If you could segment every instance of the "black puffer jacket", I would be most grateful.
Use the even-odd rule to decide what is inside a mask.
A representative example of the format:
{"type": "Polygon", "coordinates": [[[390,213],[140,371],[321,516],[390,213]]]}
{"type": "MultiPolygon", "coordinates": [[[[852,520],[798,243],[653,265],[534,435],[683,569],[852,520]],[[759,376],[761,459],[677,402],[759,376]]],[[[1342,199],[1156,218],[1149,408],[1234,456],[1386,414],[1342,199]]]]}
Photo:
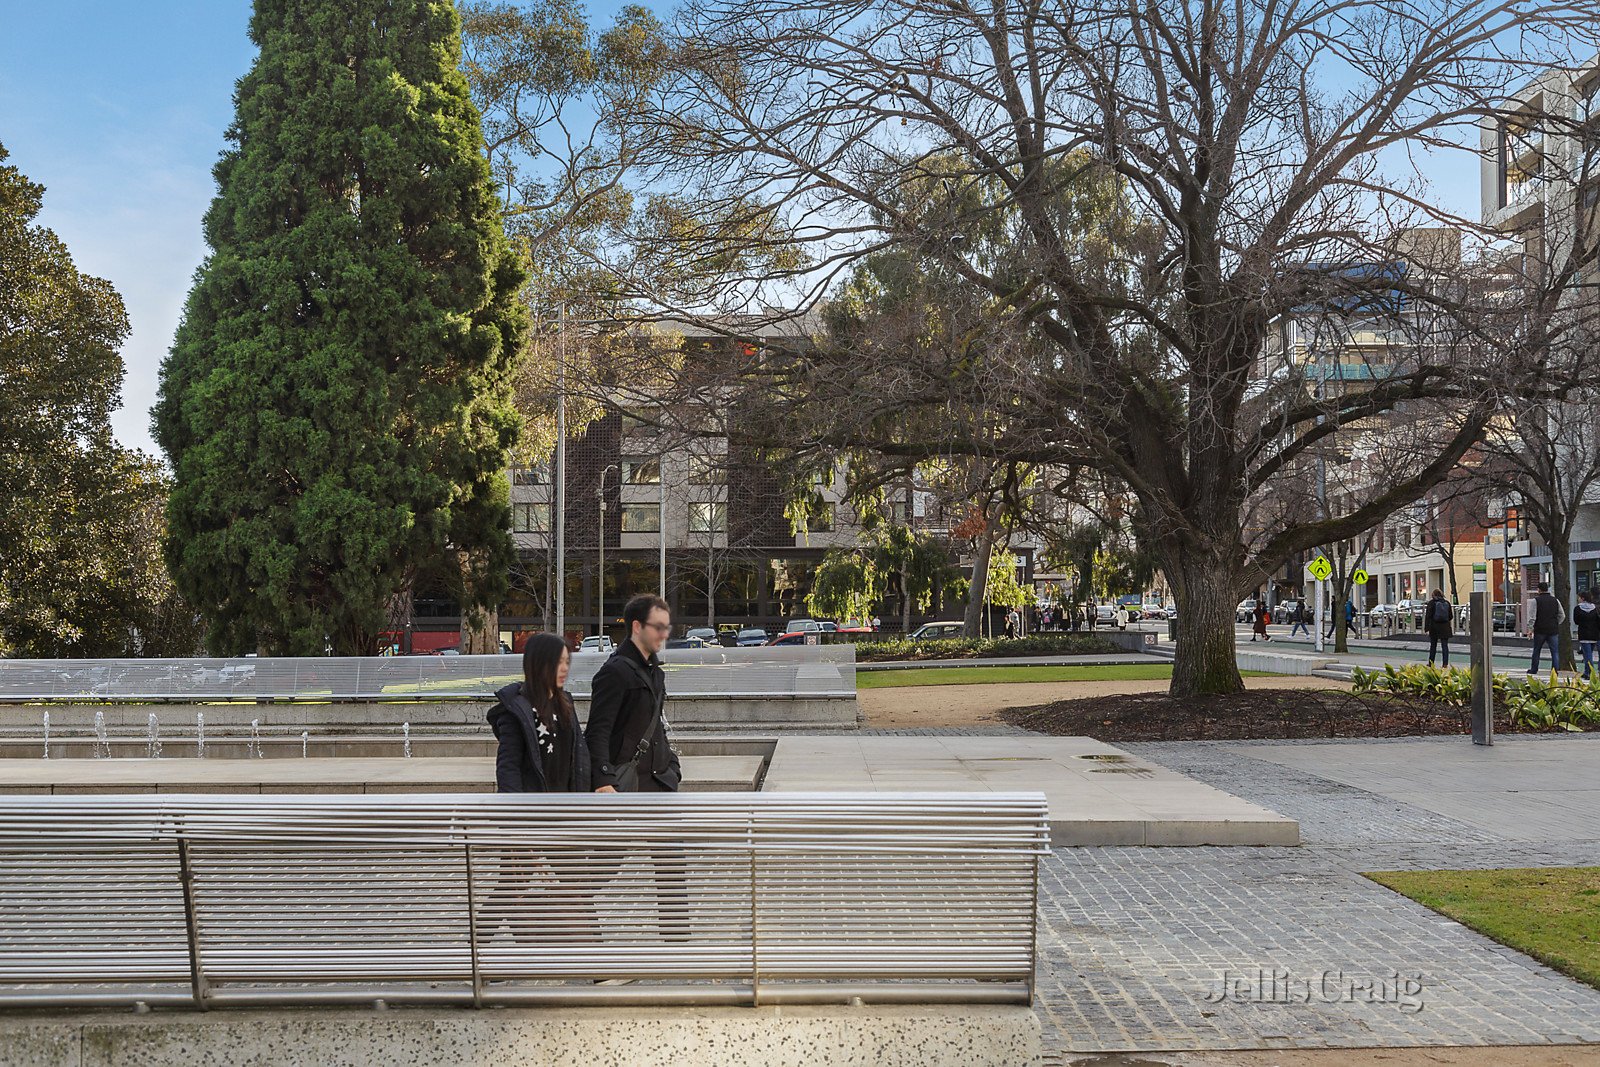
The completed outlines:
{"type": "Polygon", "coordinates": [[[496,786],[498,792],[538,792],[561,791],[588,792],[592,790],[589,753],[569,697],[562,695],[571,730],[561,731],[568,746],[563,764],[571,767],[570,780],[564,790],[547,782],[545,770],[546,761],[538,746],[539,724],[536,713],[523,694],[521,682],[512,682],[496,692],[497,703],[488,710],[487,717],[498,741],[496,764],[496,786]]]}
{"type": "Polygon", "coordinates": [[[592,679],[590,707],[585,734],[589,750],[594,787],[617,786],[619,774],[626,763],[636,758],[639,744],[653,716],[658,719],[639,773],[651,775],[660,789],[676,791],[682,779],[678,754],[671,748],[665,717],[656,715],[665,698],[665,676],[656,657],[646,660],[632,640],[626,641],[601,667],[592,679]]]}
{"type": "Polygon", "coordinates": [[[1600,609],[1593,604],[1585,602],[1578,604],[1574,610],[1574,620],[1578,641],[1600,641],[1600,609]]]}

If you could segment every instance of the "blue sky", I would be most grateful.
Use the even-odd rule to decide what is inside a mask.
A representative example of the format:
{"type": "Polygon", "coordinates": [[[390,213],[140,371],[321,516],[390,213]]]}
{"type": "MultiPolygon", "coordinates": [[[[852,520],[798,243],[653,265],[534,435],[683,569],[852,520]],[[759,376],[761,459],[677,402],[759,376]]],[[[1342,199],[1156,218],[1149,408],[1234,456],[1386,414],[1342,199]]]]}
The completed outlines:
{"type": "MultiPolygon", "coordinates": [[[[8,163],[47,188],[41,220],[65,241],[80,270],[111,280],[127,304],[133,330],[123,352],[127,368],[122,407],[114,416],[114,429],[121,443],[155,452],[148,426],[159,364],[174,334],[192,275],[206,253],[199,222],[215,191],[210,169],[224,145],[223,134],[232,118],[233,83],[248,70],[254,51],[246,35],[250,0],[0,0],[0,139],[12,155],[8,163]]],[[[1476,163],[1460,156],[1426,165],[1439,184],[1438,200],[1449,208],[1471,216],[1477,205],[1476,163]]],[[[607,21],[617,2],[591,4],[598,21],[607,21]]]]}

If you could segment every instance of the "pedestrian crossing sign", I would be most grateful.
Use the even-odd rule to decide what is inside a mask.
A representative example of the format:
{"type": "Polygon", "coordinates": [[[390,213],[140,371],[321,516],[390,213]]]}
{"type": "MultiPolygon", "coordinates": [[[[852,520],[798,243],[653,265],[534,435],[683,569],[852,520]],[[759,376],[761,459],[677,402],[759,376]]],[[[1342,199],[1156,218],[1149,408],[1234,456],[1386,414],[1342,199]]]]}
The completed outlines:
{"type": "Polygon", "coordinates": [[[1353,582],[1358,585],[1366,584],[1369,580],[1370,576],[1368,572],[1364,569],[1357,569],[1352,576],[1353,582]]]}
{"type": "Polygon", "coordinates": [[[1333,572],[1332,563],[1323,555],[1319,555],[1306,566],[1307,573],[1313,578],[1320,581],[1327,580],[1333,572]]]}

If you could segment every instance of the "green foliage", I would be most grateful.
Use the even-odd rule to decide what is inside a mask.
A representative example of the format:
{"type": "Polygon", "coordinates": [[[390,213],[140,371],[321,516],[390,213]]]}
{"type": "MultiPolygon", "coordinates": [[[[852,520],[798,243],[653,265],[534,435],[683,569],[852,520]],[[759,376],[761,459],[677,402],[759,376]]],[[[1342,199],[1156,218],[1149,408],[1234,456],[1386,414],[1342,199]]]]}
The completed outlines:
{"type": "Polygon", "coordinates": [[[913,642],[903,637],[857,641],[857,661],[864,662],[899,660],[979,658],[1030,655],[1096,655],[1120,653],[1126,650],[1105,638],[1088,634],[1040,634],[1017,639],[994,638],[937,639],[913,642]]]}
{"type": "Polygon", "coordinates": [[[321,653],[326,634],[340,653],[372,652],[392,600],[418,570],[463,555],[469,607],[499,602],[511,554],[505,464],[520,429],[510,384],[526,325],[516,294],[524,276],[505,242],[475,106],[461,72],[457,17],[448,0],[393,0],[374,13],[356,0],[258,0],[249,33],[261,52],[236,91],[237,116],[215,173],[219,191],[204,221],[211,253],[199,270],[162,377],[153,426],[177,478],[169,502],[168,560],[180,589],[209,616],[208,644],[217,652],[321,653]]]}
{"type": "Polygon", "coordinates": [[[812,590],[807,599],[808,608],[814,615],[824,618],[870,618],[882,594],[882,575],[865,553],[856,549],[832,549],[826,554],[813,575],[812,590]]]}
{"type": "Polygon", "coordinates": [[[1553,674],[1548,680],[1530,676],[1516,686],[1508,688],[1505,698],[1512,724],[1516,727],[1537,730],[1562,730],[1574,732],[1600,727],[1600,675],[1585,683],[1575,679],[1565,680],[1553,674]]]}
{"type": "MultiPolygon", "coordinates": [[[[1494,676],[1494,690],[1497,705],[1503,705],[1514,729],[1579,731],[1600,727],[1600,675],[1586,683],[1552,674],[1549,680],[1531,676],[1510,686],[1504,676],[1494,676]]],[[[1383,692],[1419,697],[1454,706],[1464,706],[1471,702],[1471,673],[1459,668],[1439,669],[1427,664],[1387,665],[1380,671],[1352,670],[1353,690],[1359,693],[1383,692]]]]}
{"type": "Polygon", "coordinates": [[[78,273],[64,244],[48,229],[34,224],[44,192],[12,166],[0,166],[0,655],[43,657],[192,653],[198,636],[193,612],[177,598],[166,575],[159,544],[165,485],[155,462],[115,445],[108,422],[124,372],[119,350],[129,328],[122,300],[108,282],[78,273]]]}

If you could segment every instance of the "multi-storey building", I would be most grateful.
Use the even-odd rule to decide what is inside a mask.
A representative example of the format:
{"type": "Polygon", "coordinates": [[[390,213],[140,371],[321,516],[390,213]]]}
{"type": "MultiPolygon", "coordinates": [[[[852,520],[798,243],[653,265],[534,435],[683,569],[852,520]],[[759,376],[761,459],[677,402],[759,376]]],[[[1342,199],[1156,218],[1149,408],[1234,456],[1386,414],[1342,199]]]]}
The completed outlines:
{"type": "MultiPolygon", "coordinates": [[[[1507,268],[1535,279],[1570,261],[1574,247],[1592,248],[1600,203],[1600,59],[1575,68],[1552,70],[1523,89],[1509,102],[1504,120],[1485,123],[1482,130],[1481,215],[1484,225],[1504,235],[1514,248],[1507,268]]],[[[1499,521],[1486,535],[1486,557],[1510,571],[1502,573],[1497,591],[1518,603],[1537,582],[1552,580],[1553,560],[1548,546],[1520,513],[1517,499],[1505,499],[1496,510],[1499,521]]],[[[1571,536],[1572,590],[1577,593],[1600,586],[1600,488],[1598,484],[1582,497],[1571,536]]],[[[1572,465],[1592,464],[1597,421],[1591,393],[1577,407],[1549,414],[1557,439],[1568,436],[1559,426],[1578,427],[1572,465]]],[[[1600,266],[1592,258],[1584,265],[1583,284],[1568,296],[1573,301],[1594,301],[1600,282],[1600,266]]]]}

